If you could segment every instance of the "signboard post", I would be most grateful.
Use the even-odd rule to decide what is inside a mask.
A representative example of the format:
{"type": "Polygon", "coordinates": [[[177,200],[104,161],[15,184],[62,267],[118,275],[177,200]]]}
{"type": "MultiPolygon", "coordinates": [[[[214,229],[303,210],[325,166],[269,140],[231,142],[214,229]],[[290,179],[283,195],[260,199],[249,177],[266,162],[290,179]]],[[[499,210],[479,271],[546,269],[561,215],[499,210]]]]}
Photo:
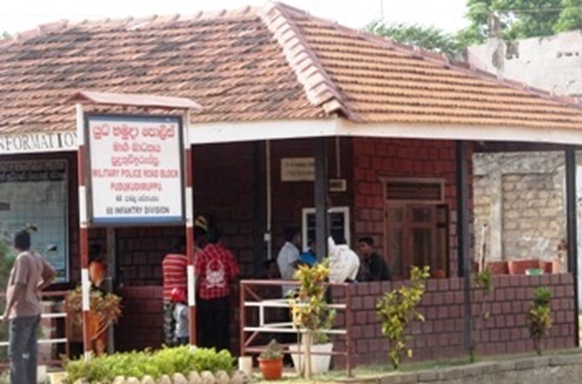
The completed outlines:
{"type": "Polygon", "coordinates": [[[186,224],[188,294],[190,309],[190,341],[192,346],[196,344],[195,323],[195,288],[193,262],[194,256],[192,182],[190,145],[187,139],[189,116],[188,110],[201,107],[189,99],[144,95],[89,92],[79,92],[67,100],[76,103],[77,147],[79,194],[79,247],[81,266],[84,357],[88,362],[92,356],[89,328],[90,302],[90,288],[88,250],[88,229],[90,225],[110,226],[121,225],[166,224],[186,224]],[[182,122],[183,116],[151,115],[121,115],[105,114],[85,115],[82,103],[178,110],[186,111],[186,123],[182,122]]]}

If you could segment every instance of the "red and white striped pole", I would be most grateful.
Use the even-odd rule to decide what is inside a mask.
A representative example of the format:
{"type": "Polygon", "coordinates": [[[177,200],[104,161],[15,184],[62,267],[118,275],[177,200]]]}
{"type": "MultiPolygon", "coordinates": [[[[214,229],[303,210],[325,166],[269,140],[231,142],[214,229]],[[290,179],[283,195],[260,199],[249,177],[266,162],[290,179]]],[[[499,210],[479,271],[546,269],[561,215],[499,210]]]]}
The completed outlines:
{"type": "Polygon", "coordinates": [[[77,141],[78,146],[77,153],[78,179],[79,225],[79,252],[81,264],[82,309],[84,357],[86,361],[90,361],[92,356],[91,342],[90,338],[89,329],[90,297],[90,290],[88,250],[88,216],[87,205],[86,182],[86,170],[84,113],[82,104],[78,103],[76,107],[77,141]]]}
{"type": "Polygon", "coordinates": [[[195,347],[197,342],[196,327],[196,280],[194,268],[194,249],[195,245],[194,241],[193,220],[193,183],[191,147],[189,138],[190,112],[186,111],[183,121],[184,167],[183,168],[184,188],[186,232],[186,245],[188,261],[187,270],[188,297],[189,315],[189,332],[190,346],[195,347]]]}

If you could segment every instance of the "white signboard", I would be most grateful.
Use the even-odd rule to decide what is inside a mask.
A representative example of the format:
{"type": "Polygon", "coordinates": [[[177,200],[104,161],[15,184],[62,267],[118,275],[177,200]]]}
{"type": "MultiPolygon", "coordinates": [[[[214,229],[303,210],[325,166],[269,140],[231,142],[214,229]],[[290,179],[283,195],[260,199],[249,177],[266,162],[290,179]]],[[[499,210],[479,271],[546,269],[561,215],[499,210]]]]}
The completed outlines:
{"type": "Polygon", "coordinates": [[[76,132],[71,131],[69,132],[53,132],[31,133],[26,133],[6,135],[0,135],[0,154],[18,154],[29,153],[69,151],[77,149],[77,143],[76,132]]]}
{"type": "Polygon", "coordinates": [[[308,158],[281,158],[281,181],[285,182],[308,181],[315,181],[315,166],[314,157],[308,158]]]}
{"type": "Polygon", "coordinates": [[[183,198],[181,122],[179,117],[167,116],[127,116],[93,115],[87,117],[87,133],[90,156],[90,174],[91,200],[90,213],[93,224],[114,224],[181,223],[184,218],[183,198]]]}

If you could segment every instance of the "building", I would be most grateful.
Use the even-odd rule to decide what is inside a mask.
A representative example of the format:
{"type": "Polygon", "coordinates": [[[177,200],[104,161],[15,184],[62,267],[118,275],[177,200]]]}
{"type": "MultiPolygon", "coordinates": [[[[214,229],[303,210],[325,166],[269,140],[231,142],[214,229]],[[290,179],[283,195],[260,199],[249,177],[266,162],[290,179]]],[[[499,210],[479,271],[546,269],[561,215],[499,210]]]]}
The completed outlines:
{"type": "Polygon", "coordinates": [[[524,83],[531,87],[539,88],[560,95],[582,97],[582,30],[563,32],[553,36],[522,39],[511,42],[506,42],[500,39],[492,38],[482,45],[472,46],[467,49],[467,61],[476,68],[489,72],[497,74],[501,77],[524,83]]]}
{"type": "MultiPolygon", "coordinates": [[[[485,222],[490,228],[485,234],[489,245],[488,256],[494,260],[507,260],[533,257],[548,260],[559,258],[558,246],[567,235],[563,223],[566,207],[564,193],[564,160],[560,152],[550,151],[532,151],[497,154],[485,153],[474,157],[475,175],[476,222],[481,225],[485,222]],[[509,235],[502,237],[501,232],[509,235]]],[[[547,37],[537,37],[507,42],[493,37],[481,45],[469,47],[467,51],[467,62],[476,68],[498,74],[498,76],[523,83],[525,87],[539,88],[558,95],[577,97],[582,96],[582,31],[570,31],[547,37]]],[[[482,232],[476,230],[477,243],[481,242],[482,232]]],[[[578,162],[578,174],[582,163],[578,162]]],[[[578,216],[582,213],[579,205],[578,216]]],[[[578,201],[581,195],[578,191],[578,201]]],[[[578,179],[579,186],[582,179],[578,179]]]]}
{"type": "MultiPolygon", "coordinates": [[[[276,2],[263,7],[185,17],[177,16],[70,24],[59,21],[0,44],[0,166],[6,180],[0,191],[0,207],[13,218],[6,225],[6,232],[32,219],[51,229],[58,245],[51,260],[59,266],[64,289],[79,281],[79,209],[74,106],[64,101],[78,90],[187,97],[203,106],[192,114],[190,135],[193,158],[194,210],[221,224],[226,234],[225,243],[235,251],[244,277],[259,276],[261,263],[280,248],[284,226],[301,223],[306,234],[312,229],[314,207],[325,208],[324,190],[330,178],[329,196],[336,213],[332,225],[352,240],[364,235],[373,236],[396,278],[405,279],[412,264],[429,265],[436,275],[451,277],[430,284],[439,290],[431,304],[435,311],[454,290],[462,299],[460,275],[470,263],[471,165],[473,152],[487,149],[503,150],[506,143],[582,144],[582,111],[577,105],[471,70],[469,66],[341,26],[276,2]],[[33,208],[25,204],[34,199],[33,208]]],[[[126,303],[116,343],[120,349],[158,346],[161,341],[161,259],[183,227],[143,227],[95,228],[90,231],[91,240],[103,242],[108,237],[115,237],[114,279],[126,303]]],[[[451,311],[434,318],[442,338],[432,338],[422,358],[463,352],[461,301],[451,311]]],[[[572,297],[573,275],[549,276],[547,283],[563,290],[553,348],[575,346],[572,297]]],[[[527,336],[514,323],[501,326],[515,329],[516,339],[491,340],[489,352],[517,352],[527,348],[527,336]]],[[[362,340],[361,353],[365,362],[378,357],[372,341],[362,340]]],[[[362,285],[362,293],[379,294],[381,285],[362,285]]],[[[521,290],[534,286],[538,280],[521,280],[521,290]]],[[[36,247],[46,249],[50,242],[46,239],[36,247]]]]}

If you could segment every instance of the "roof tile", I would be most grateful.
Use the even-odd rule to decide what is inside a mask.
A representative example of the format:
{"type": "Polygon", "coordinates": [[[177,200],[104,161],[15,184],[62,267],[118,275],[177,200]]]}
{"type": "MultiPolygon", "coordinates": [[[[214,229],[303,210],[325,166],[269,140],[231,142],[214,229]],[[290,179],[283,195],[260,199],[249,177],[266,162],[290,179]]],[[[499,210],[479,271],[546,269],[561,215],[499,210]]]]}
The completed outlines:
{"type": "Polygon", "coordinates": [[[192,119],[200,122],[275,119],[309,119],[324,118],[333,113],[356,122],[489,125],[541,128],[582,128],[582,108],[571,99],[558,99],[549,94],[472,69],[466,64],[450,61],[441,55],[429,53],[345,27],[278,3],[269,3],[265,7],[197,14],[190,16],[176,15],[71,24],[63,21],[41,26],[35,30],[17,35],[16,39],[0,41],[0,132],[71,130],[75,129],[74,107],[63,103],[64,99],[81,89],[104,92],[144,93],[189,98],[203,105],[203,110],[192,112],[192,119]]]}

